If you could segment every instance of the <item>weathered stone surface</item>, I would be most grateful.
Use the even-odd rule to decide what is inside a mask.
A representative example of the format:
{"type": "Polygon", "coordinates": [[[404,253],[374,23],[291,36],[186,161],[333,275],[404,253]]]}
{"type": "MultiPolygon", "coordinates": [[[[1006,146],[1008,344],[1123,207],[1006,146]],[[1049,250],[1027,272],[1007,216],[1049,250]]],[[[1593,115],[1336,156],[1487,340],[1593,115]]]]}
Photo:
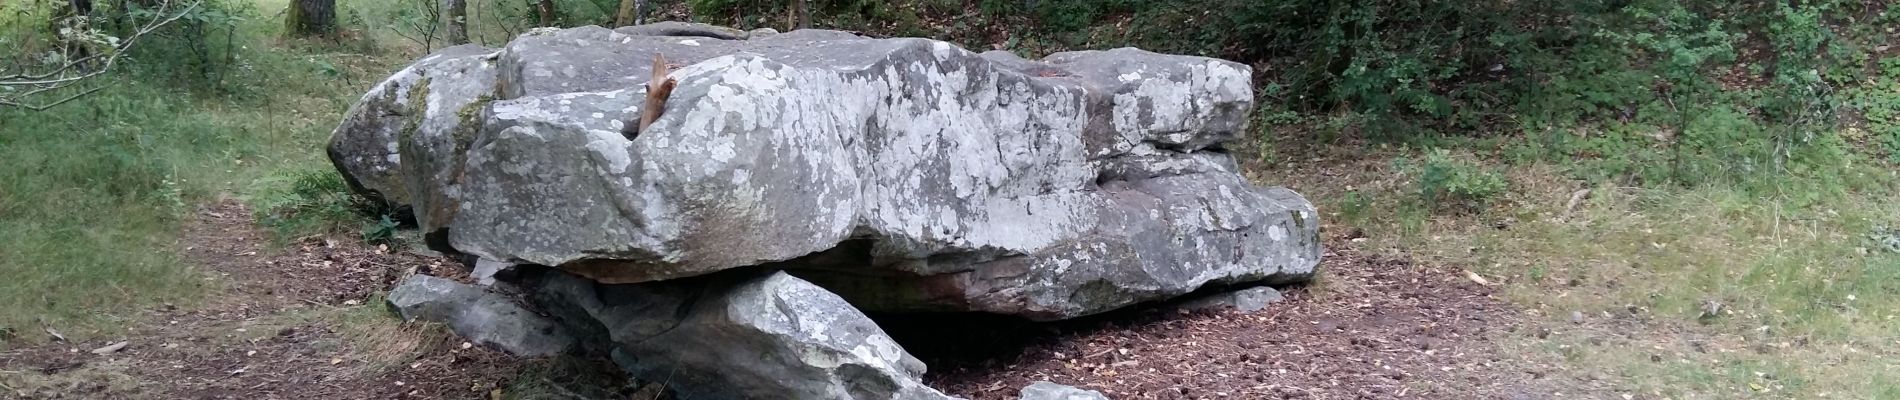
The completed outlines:
{"type": "MultiPolygon", "coordinates": [[[[771,264],[830,289],[863,308],[889,311],[974,310],[1048,319],[1068,318],[1192,292],[1204,285],[1305,280],[1319,259],[1317,214],[1309,202],[1285,188],[1257,188],[1245,181],[1221,145],[1243,133],[1253,106],[1248,66],[1213,59],[1155,54],[1132,49],[1056,54],[1038,62],[996,52],[978,55],[946,43],[921,39],[869,39],[837,31],[801,30],[737,41],[707,37],[643,36],[590,27],[524,35],[493,56],[495,101],[469,100],[483,108],[472,142],[447,141],[469,124],[450,124],[420,149],[467,149],[417,168],[410,191],[442,194],[426,214],[443,247],[506,263],[551,265],[607,283],[632,283],[702,275],[738,267],[771,264]],[[645,87],[654,53],[685,66],[670,75],[679,81],[661,118],[632,141],[623,134],[644,105],[645,87]]],[[[435,114],[444,110],[429,106],[424,120],[465,121],[435,114]]],[[[338,136],[375,136],[340,127],[338,136]]]]}
{"type": "Polygon", "coordinates": [[[1108,400],[1108,397],[1097,391],[1087,390],[1046,381],[1038,381],[1020,390],[1020,400],[1108,400]]]}
{"type": "Polygon", "coordinates": [[[1262,286],[1212,294],[1184,301],[1177,306],[1181,309],[1195,311],[1202,311],[1230,309],[1243,313],[1251,313],[1263,310],[1271,304],[1279,302],[1286,298],[1276,289],[1262,286]]]}
{"type": "Polygon", "coordinates": [[[506,271],[516,266],[515,264],[507,263],[484,259],[477,259],[474,264],[469,276],[476,281],[478,285],[487,286],[493,286],[497,281],[497,275],[502,274],[506,271]]]}
{"type": "Polygon", "coordinates": [[[410,205],[412,198],[403,177],[401,150],[403,139],[417,131],[430,117],[429,125],[439,127],[444,123],[441,119],[457,116],[456,100],[433,97],[431,82],[437,77],[447,78],[442,82],[457,94],[470,88],[492,90],[493,79],[467,75],[467,68],[495,51],[481,46],[465,45],[442,49],[419,60],[376,85],[346,112],[343,122],[334,130],[327,151],[333,163],[358,193],[400,205],[410,205]]]}
{"type": "Polygon", "coordinates": [[[649,24],[623,27],[614,30],[622,34],[640,36],[669,36],[692,37],[706,37],[725,40],[744,40],[750,37],[750,32],[727,27],[706,24],[674,21],[666,21],[649,24]]]}
{"type": "Polygon", "coordinates": [[[586,335],[590,346],[607,351],[618,364],[640,379],[666,383],[684,398],[745,399],[950,399],[920,382],[926,366],[906,352],[868,318],[840,298],[816,286],[783,273],[751,277],[720,276],[638,284],[604,285],[552,269],[525,278],[523,284],[543,303],[564,311],[556,316],[586,335]]]}
{"type": "Polygon", "coordinates": [[[518,355],[531,357],[552,356],[575,348],[574,338],[562,327],[550,320],[523,308],[512,300],[481,288],[427,275],[413,275],[389,293],[386,300],[406,321],[421,320],[447,324],[454,332],[474,343],[490,346],[518,355]]]}

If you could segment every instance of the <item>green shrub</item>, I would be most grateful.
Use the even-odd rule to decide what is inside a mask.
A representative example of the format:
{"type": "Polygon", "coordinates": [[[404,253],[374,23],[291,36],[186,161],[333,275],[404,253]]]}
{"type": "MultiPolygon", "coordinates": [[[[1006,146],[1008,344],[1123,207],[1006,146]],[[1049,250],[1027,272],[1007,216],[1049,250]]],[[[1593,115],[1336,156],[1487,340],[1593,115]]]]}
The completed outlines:
{"type": "Polygon", "coordinates": [[[1470,210],[1483,207],[1492,199],[1504,193],[1509,185],[1501,174],[1491,171],[1475,162],[1456,157],[1447,149],[1432,149],[1425,152],[1422,158],[1399,160],[1398,169],[1415,178],[1417,201],[1429,210],[1470,210]]]}
{"type": "Polygon", "coordinates": [[[365,240],[385,240],[391,238],[396,227],[387,207],[355,195],[339,173],[326,167],[294,173],[283,180],[277,189],[268,191],[257,200],[259,224],[272,229],[282,239],[314,234],[346,232],[351,228],[362,224],[365,240]],[[364,216],[379,216],[379,221],[370,221],[364,216]]]}
{"type": "Polygon", "coordinates": [[[1869,135],[1866,139],[1886,153],[1889,160],[1900,164],[1900,57],[1889,57],[1879,61],[1879,75],[1872,78],[1855,93],[1852,106],[1860,112],[1867,128],[1865,134],[1869,135]]]}

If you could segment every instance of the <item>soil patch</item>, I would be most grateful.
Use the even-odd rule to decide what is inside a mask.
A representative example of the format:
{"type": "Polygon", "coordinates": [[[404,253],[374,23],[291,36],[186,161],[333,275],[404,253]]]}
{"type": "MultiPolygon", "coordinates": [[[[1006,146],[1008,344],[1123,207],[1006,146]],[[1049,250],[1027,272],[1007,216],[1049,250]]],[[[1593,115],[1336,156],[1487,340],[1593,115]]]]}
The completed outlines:
{"type": "Polygon", "coordinates": [[[1332,238],[1317,289],[1289,288],[1288,299],[1254,315],[1229,312],[1183,313],[1157,306],[1068,323],[1036,324],[1017,321],[971,321],[963,327],[911,323],[909,328],[893,328],[903,341],[929,341],[931,351],[914,351],[931,366],[930,383],[946,392],[975,399],[1014,399],[1019,389],[1035,381],[1046,380],[1100,391],[1115,399],[1234,399],[1543,398],[1553,384],[1527,372],[1516,358],[1498,355],[1496,342],[1518,325],[1518,313],[1497,297],[1497,290],[1466,279],[1460,272],[1412,264],[1401,257],[1361,252],[1351,240],[1332,238]]]}
{"type": "Polygon", "coordinates": [[[394,323],[378,313],[384,312],[375,296],[400,277],[417,272],[453,275],[459,264],[348,240],[313,237],[273,250],[268,235],[256,228],[251,211],[240,204],[229,201],[201,208],[187,224],[179,250],[218,284],[204,305],[186,309],[169,305],[150,311],[123,338],[79,343],[59,341],[0,353],[0,398],[115,398],[271,399],[288,398],[484,398],[517,376],[524,362],[499,352],[464,344],[435,325],[394,323]],[[370,321],[360,324],[338,322],[352,318],[370,321]],[[94,352],[124,342],[117,350],[94,352]]]}

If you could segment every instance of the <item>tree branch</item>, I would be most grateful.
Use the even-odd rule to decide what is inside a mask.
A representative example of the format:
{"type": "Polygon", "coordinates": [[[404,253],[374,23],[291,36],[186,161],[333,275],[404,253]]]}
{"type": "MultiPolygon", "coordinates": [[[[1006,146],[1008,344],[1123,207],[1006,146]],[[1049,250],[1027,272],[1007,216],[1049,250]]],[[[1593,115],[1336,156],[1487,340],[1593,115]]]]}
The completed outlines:
{"type": "Polygon", "coordinates": [[[38,111],[51,108],[97,92],[107,86],[96,87],[46,103],[33,104],[26,99],[94,78],[109,72],[143,37],[180,19],[202,4],[202,0],[194,1],[175,11],[171,11],[174,1],[164,0],[156,8],[155,15],[161,16],[141,26],[130,35],[117,43],[110,50],[73,60],[67,60],[60,65],[44,71],[32,72],[24,70],[0,76],[0,89],[32,88],[18,94],[0,93],[0,107],[15,107],[38,111]],[[102,63],[95,68],[82,68],[88,65],[92,65],[96,60],[102,63]]]}

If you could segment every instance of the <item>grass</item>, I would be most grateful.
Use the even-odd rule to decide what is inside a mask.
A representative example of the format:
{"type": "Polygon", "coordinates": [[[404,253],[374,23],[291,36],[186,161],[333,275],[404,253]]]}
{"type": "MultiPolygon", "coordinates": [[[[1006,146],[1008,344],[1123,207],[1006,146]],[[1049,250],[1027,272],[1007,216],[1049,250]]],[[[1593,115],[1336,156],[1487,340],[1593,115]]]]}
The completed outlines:
{"type": "MultiPolygon", "coordinates": [[[[136,319],[135,310],[159,303],[189,304],[217,285],[176,257],[179,225],[196,205],[229,197],[269,211],[264,222],[282,236],[388,228],[355,218],[346,199],[338,199],[341,180],[324,158],[323,147],[340,116],[369,86],[422,53],[423,45],[388,27],[402,26],[407,2],[339,1],[339,20],[346,32],[332,39],[284,39],[280,30],[285,0],[229,0],[207,4],[234,17],[230,30],[208,36],[229,39],[229,50],[213,39],[204,43],[152,40],[111,78],[111,88],[43,113],[0,108],[0,169],[10,173],[0,177],[0,271],[9,277],[0,287],[1,321],[0,349],[44,339],[24,333],[51,327],[77,339],[112,334],[136,319]],[[201,59],[189,57],[196,49],[211,55],[201,59]]],[[[0,43],[30,49],[45,41],[43,9],[0,3],[0,43]]],[[[521,2],[471,1],[476,40],[496,45],[523,27],[493,22],[526,9],[521,2]]],[[[600,18],[596,9],[580,7],[563,14],[572,19],[600,18]]]]}
{"type": "Polygon", "coordinates": [[[1361,229],[1371,237],[1366,245],[1402,251],[1419,262],[1475,271],[1500,284],[1509,299],[1530,314],[1532,329],[1517,329],[1498,351],[1532,360],[1557,360],[1561,371],[1599,385],[1585,392],[1629,394],[1641,398],[1704,399],[1759,398],[1900,398],[1900,270],[1900,254],[1880,250],[1872,237],[1878,226],[1900,223],[1900,176],[1888,165],[1867,161],[1844,176],[1777,178],[1771,181],[1729,185],[1630,187],[1594,185],[1570,177],[1562,163],[1485,161],[1488,170],[1505,171],[1511,190],[1489,201],[1490,207],[1468,212],[1434,212],[1419,206],[1418,176],[1401,161],[1420,158],[1410,150],[1322,147],[1316,157],[1329,167],[1282,167],[1267,173],[1318,201],[1334,229],[1361,229]],[[1573,209],[1570,201],[1582,188],[1590,191],[1573,209]]]}
{"type": "Polygon", "coordinates": [[[1460,230],[1443,233],[1463,240],[1416,243],[1428,259],[1471,266],[1484,273],[1508,277],[1510,297],[1558,328],[1558,350],[1579,369],[1598,370],[1629,380],[1628,390],[1674,398],[1801,397],[1887,398],[1900,391],[1890,357],[1900,353],[1900,343],[1893,340],[1900,325],[1893,317],[1900,304],[1900,255],[1873,253],[1864,237],[1876,222],[1900,215],[1887,193],[1845,196],[1807,208],[1787,208],[1774,199],[1723,188],[1686,190],[1599,190],[1606,195],[1590,202],[1566,223],[1545,219],[1522,223],[1505,232],[1460,230]],[[1439,244],[1458,242],[1479,249],[1465,252],[1439,244]],[[1584,314],[1584,324],[1572,323],[1573,313],[1584,314]]]}
{"type": "MultiPolygon", "coordinates": [[[[339,116],[368,86],[411,57],[401,51],[342,51],[347,42],[281,40],[271,13],[254,11],[238,27],[235,55],[216,83],[183,78],[182,67],[155,61],[168,55],[164,47],[183,44],[154,42],[151,53],[136,54],[131,67],[114,76],[112,88],[44,113],[0,108],[0,170],[10,171],[0,179],[0,269],[8,278],[0,289],[0,330],[35,333],[48,326],[80,339],[122,330],[142,306],[163,303],[187,304],[217,286],[175,256],[178,227],[195,205],[227,197],[248,201],[286,185],[287,177],[329,169],[321,150],[339,116]]],[[[32,25],[21,22],[32,14],[0,19],[0,34],[30,37],[32,25]]],[[[0,336],[0,348],[36,341],[39,335],[0,336]]],[[[259,1],[252,10],[279,10],[283,1],[259,1]]]]}
{"type": "Polygon", "coordinates": [[[253,342],[268,339],[284,329],[311,326],[336,327],[335,335],[326,337],[317,342],[315,347],[322,350],[335,350],[352,368],[352,373],[359,376],[381,376],[397,369],[404,368],[423,357],[460,341],[444,324],[424,322],[407,323],[393,316],[381,297],[377,296],[357,306],[300,308],[241,323],[244,333],[225,338],[234,342],[253,342]]]}
{"type": "MultiPolygon", "coordinates": [[[[1890,398],[1900,393],[1900,372],[1889,357],[1900,355],[1900,321],[1893,319],[1900,308],[1900,255],[1872,252],[1866,236],[1873,224],[1900,216],[1890,191],[1845,196],[1805,208],[1789,208],[1774,199],[1721,188],[1681,191],[1642,190],[1605,197],[1569,223],[1529,223],[1511,234],[1488,233],[1470,236],[1484,251],[1463,258],[1499,275],[1542,268],[1555,279],[1526,279],[1511,288],[1512,297],[1543,315],[1556,316],[1582,311],[1592,319],[1604,314],[1641,328],[1641,337],[1573,346],[1584,348],[1575,359],[1577,366],[1609,369],[1630,380],[1635,391],[1677,398],[1729,398],[1748,394],[1765,398],[1841,396],[1849,398],[1890,398]]],[[[1568,339],[1618,336],[1584,329],[1568,339]]]]}

